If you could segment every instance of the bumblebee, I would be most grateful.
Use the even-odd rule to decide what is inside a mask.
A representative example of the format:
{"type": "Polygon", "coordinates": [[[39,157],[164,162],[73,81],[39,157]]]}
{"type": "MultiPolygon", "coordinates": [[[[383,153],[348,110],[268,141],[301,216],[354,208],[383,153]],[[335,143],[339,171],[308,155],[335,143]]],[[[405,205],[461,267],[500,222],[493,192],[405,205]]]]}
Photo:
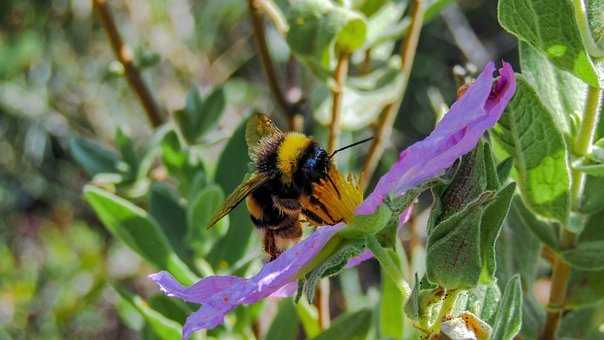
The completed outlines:
{"type": "Polygon", "coordinates": [[[271,261],[275,259],[292,243],[298,240],[302,235],[301,218],[314,225],[332,225],[341,221],[330,215],[329,210],[313,194],[313,185],[323,180],[328,180],[337,189],[329,174],[329,170],[336,171],[331,160],[336,153],[347,148],[367,141],[371,138],[358,142],[337,150],[330,154],[311,138],[303,134],[294,132],[281,132],[267,115],[256,113],[249,120],[246,127],[246,140],[253,170],[251,175],[228,196],[223,204],[210,220],[209,228],[226,215],[245,199],[251,220],[255,226],[263,234],[263,246],[271,261]],[[302,202],[309,202],[323,212],[319,215],[306,208],[302,202]]]}

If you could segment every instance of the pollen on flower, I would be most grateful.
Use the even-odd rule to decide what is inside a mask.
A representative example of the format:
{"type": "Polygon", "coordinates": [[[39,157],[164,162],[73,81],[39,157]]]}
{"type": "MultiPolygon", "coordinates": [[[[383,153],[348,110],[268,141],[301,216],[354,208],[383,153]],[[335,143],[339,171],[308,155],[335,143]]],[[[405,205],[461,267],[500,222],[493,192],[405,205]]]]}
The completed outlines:
{"type": "MultiPolygon", "coordinates": [[[[317,183],[313,185],[313,195],[309,197],[303,197],[300,202],[306,210],[320,218],[324,222],[331,224],[336,224],[340,222],[350,223],[356,209],[362,201],[363,197],[360,187],[358,177],[349,174],[346,178],[332,165],[328,171],[328,176],[317,183]]],[[[316,225],[323,224],[313,218],[309,218],[309,222],[316,225]]]]}

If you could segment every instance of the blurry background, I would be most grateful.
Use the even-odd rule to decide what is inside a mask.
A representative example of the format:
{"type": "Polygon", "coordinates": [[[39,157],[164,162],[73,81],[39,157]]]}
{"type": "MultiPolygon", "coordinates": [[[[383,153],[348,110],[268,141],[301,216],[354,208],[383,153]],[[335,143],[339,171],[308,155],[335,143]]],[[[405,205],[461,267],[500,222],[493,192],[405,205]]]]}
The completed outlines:
{"type": "MultiPolygon", "coordinates": [[[[123,68],[116,60],[90,0],[1,0],[0,5],[0,339],[74,338],[146,338],[145,331],[135,333],[143,321],[108,285],[108,280],[122,280],[133,290],[144,296],[156,291],[145,275],[155,270],[109,234],[82,199],[82,186],[91,179],[74,160],[69,145],[74,136],[90,137],[108,147],[115,147],[114,138],[118,127],[139,146],[152,137],[152,132],[138,100],[123,77],[123,68]]],[[[203,94],[212,86],[224,85],[226,108],[217,128],[208,134],[203,158],[210,169],[243,115],[252,109],[279,112],[270,95],[253,42],[246,2],[242,0],[116,0],[109,2],[121,34],[134,52],[135,63],[141,68],[146,82],[162,109],[170,113],[183,107],[190,87],[197,86],[203,94]]],[[[496,17],[496,1],[464,0],[453,3],[424,27],[410,82],[395,128],[395,132],[380,167],[382,172],[395,158],[398,150],[428,133],[432,128],[440,104],[453,102],[456,88],[453,66],[472,63],[479,71],[487,61],[503,58],[515,64],[516,42],[499,27],[496,17]]],[[[312,107],[315,100],[312,76],[302,71],[300,65],[288,64],[289,52],[284,41],[271,25],[266,26],[272,55],[283,78],[293,76],[312,107]]],[[[359,269],[365,290],[379,279],[378,271],[369,264],[359,269]]],[[[307,116],[306,130],[321,139],[326,133],[307,116]]],[[[333,291],[336,303],[339,295],[337,284],[333,291]]],[[[351,140],[354,136],[345,134],[342,140],[351,140]]],[[[276,119],[285,127],[283,116],[276,119]]],[[[353,161],[348,168],[359,168],[353,161]]]]}

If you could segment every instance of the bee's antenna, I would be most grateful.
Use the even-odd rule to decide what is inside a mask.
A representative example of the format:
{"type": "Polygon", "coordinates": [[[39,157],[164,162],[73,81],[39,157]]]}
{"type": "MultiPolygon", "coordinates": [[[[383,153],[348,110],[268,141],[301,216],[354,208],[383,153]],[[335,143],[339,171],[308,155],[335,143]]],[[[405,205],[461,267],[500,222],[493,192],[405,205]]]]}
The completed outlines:
{"type": "Polygon", "coordinates": [[[344,150],[364,143],[369,141],[373,139],[374,138],[373,136],[362,140],[337,149],[330,154],[328,158],[330,159],[337,153],[344,150]]]}

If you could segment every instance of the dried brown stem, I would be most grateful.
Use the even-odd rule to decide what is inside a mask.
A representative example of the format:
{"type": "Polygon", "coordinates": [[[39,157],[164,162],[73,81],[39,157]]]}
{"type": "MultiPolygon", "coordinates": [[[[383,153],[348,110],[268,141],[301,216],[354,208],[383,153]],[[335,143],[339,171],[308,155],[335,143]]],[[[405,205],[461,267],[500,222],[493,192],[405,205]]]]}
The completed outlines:
{"type": "Polygon", "coordinates": [[[320,329],[323,330],[329,328],[330,322],[330,310],[329,306],[330,298],[330,283],[328,278],[322,278],[317,287],[315,297],[315,305],[317,308],[318,313],[319,325],[320,329]]]}
{"type": "Polygon", "coordinates": [[[148,119],[153,127],[157,127],[161,125],[163,120],[161,111],[142,78],[141,74],[134,64],[132,52],[124,42],[118,30],[114,19],[106,0],[93,0],[93,5],[100,17],[102,25],[108,36],[112,47],[118,60],[123,66],[128,83],[137,95],[144,109],[148,119]]]}
{"type": "Polygon", "coordinates": [[[331,118],[329,126],[329,131],[327,149],[328,153],[334,152],[340,132],[341,109],[342,105],[343,89],[345,79],[348,71],[349,59],[349,54],[342,52],[339,55],[333,78],[335,83],[331,90],[332,99],[331,114],[331,118]]]}
{"type": "Polygon", "coordinates": [[[267,78],[269,88],[278,105],[285,114],[288,120],[289,130],[299,130],[301,126],[296,107],[293,103],[288,102],[280,86],[276,71],[267,45],[265,28],[261,14],[262,0],[248,0],[248,4],[252,26],[253,33],[255,42],[265,74],[267,78]]]}
{"type": "Polygon", "coordinates": [[[368,155],[364,163],[361,178],[361,185],[363,189],[367,186],[383,154],[385,141],[390,137],[393,125],[402,100],[405,94],[410,74],[413,64],[423,22],[424,10],[423,0],[413,0],[410,9],[411,22],[409,30],[405,38],[402,42],[400,58],[401,58],[401,71],[403,78],[402,90],[398,101],[386,105],[381,112],[380,117],[377,123],[373,141],[370,146],[368,155]]]}

